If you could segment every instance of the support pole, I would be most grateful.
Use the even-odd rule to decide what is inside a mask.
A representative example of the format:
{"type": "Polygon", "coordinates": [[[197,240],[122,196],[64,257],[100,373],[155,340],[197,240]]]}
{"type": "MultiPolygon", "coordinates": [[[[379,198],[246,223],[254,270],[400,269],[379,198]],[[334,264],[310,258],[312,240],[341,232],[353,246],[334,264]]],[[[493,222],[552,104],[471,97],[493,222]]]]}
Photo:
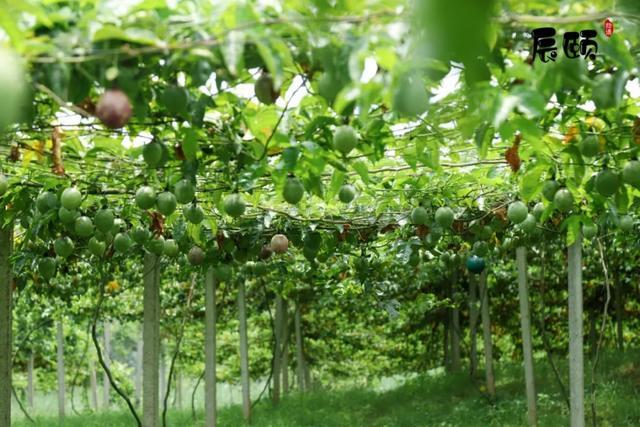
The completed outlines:
{"type": "Polygon", "coordinates": [[[487,282],[487,270],[485,270],[480,274],[479,287],[479,291],[482,299],[481,302],[481,312],[483,332],[485,363],[486,387],[490,397],[494,398],[496,393],[495,386],[495,378],[493,362],[492,347],[491,328],[490,317],[489,300],[487,282]]]}
{"type": "Polygon", "coordinates": [[[272,382],[273,386],[272,395],[272,400],[274,404],[278,404],[280,399],[281,385],[281,365],[282,343],[282,339],[283,301],[281,295],[276,295],[275,304],[275,318],[274,323],[275,341],[275,345],[273,357],[273,369],[272,382]]]}
{"type": "Polygon", "coordinates": [[[583,321],[582,317],[583,311],[582,288],[582,237],[579,232],[575,241],[568,249],[568,276],[569,298],[569,366],[570,390],[570,427],[584,427],[585,423],[584,414],[584,372],[583,349],[583,321]]]}
{"type": "Polygon", "coordinates": [[[527,268],[526,247],[518,247],[516,250],[516,257],[518,273],[519,299],[524,366],[526,392],[528,412],[528,422],[530,426],[537,426],[537,413],[535,383],[532,346],[532,339],[530,317],[530,313],[527,278],[527,268]]]}
{"type": "Polygon", "coordinates": [[[12,375],[12,292],[12,275],[10,259],[11,255],[13,238],[13,225],[12,224],[0,229],[0,425],[5,426],[11,426],[12,375]]]}
{"type": "Polygon", "coordinates": [[[64,335],[62,319],[57,320],[57,375],[58,397],[58,416],[61,423],[62,423],[65,417],[65,377],[64,354],[64,335]]]}
{"type": "Polygon", "coordinates": [[[477,349],[477,324],[478,316],[477,293],[477,285],[475,277],[471,276],[469,279],[469,316],[470,350],[470,376],[473,377],[476,375],[478,362],[477,349]]]}
{"type": "Polygon", "coordinates": [[[143,320],[143,427],[157,427],[159,419],[159,361],[160,343],[159,330],[160,312],[159,305],[160,261],[156,255],[149,253],[144,254],[144,283],[143,306],[144,315],[143,320]]]}
{"type": "Polygon", "coordinates": [[[206,427],[215,427],[217,422],[217,402],[216,389],[217,385],[216,372],[216,284],[213,272],[213,268],[209,268],[206,273],[205,284],[205,399],[206,427]]]}
{"type": "Polygon", "coordinates": [[[296,308],[294,320],[295,324],[296,352],[296,363],[297,373],[298,391],[301,393],[305,391],[305,365],[303,347],[303,342],[301,322],[301,305],[302,304],[298,303],[296,308]]]}
{"type": "Polygon", "coordinates": [[[245,284],[244,280],[240,280],[238,292],[238,310],[239,322],[241,375],[242,393],[242,400],[243,414],[245,421],[250,422],[251,414],[250,385],[248,355],[247,319],[246,312],[245,284]]]}

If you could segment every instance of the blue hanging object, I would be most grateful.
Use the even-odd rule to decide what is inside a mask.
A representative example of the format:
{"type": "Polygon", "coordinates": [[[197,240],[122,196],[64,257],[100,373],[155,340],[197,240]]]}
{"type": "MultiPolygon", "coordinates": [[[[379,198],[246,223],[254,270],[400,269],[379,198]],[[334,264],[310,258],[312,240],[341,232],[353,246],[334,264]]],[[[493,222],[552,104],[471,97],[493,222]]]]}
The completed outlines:
{"type": "Polygon", "coordinates": [[[468,258],[466,263],[467,269],[471,272],[475,274],[480,274],[485,269],[486,265],[485,261],[483,258],[476,255],[472,255],[472,256],[468,258]]]}

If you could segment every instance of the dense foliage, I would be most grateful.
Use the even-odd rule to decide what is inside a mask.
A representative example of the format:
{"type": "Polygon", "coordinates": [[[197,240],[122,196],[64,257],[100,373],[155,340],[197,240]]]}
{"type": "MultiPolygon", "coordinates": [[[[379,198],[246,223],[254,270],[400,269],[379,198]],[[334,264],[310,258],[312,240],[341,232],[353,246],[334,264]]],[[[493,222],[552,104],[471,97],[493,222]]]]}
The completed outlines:
{"type": "MultiPolygon", "coordinates": [[[[162,256],[162,336],[169,355],[186,324],[178,365],[186,375],[197,378],[203,370],[204,271],[212,268],[218,284],[218,377],[231,383],[238,380],[236,288],[239,280],[248,284],[251,377],[266,378],[272,367],[274,296],[281,295],[302,315],[306,355],[317,383],[325,386],[420,371],[450,362],[451,308],[459,308],[462,326],[468,324],[467,286],[488,270],[496,360],[521,357],[515,255],[515,247],[528,246],[535,349],[548,355],[566,353],[566,247],[584,234],[584,297],[590,349],[596,349],[605,302],[619,329],[604,328],[603,345],[625,346],[637,339],[638,302],[633,278],[637,273],[636,218],[640,192],[640,86],[638,72],[640,9],[635,0],[557,1],[465,0],[404,2],[388,0],[328,1],[47,1],[26,0],[2,4],[0,37],[7,47],[0,51],[0,156],[1,225],[14,227],[14,370],[24,372],[30,352],[35,353],[43,388],[54,388],[54,320],[64,318],[72,327],[66,337],[68,364],[80,366],[91,349],[88,330],[97,320],[121,323],[121,359],[130,361],[112,368],[128,392],[133,391],[130,349],[134,347],[142,314],[143,253],[162,256]],[[532,56],[531,29],[551,25],[559,32],[598,29],[596,60],[565,57],[560,38],[557,60],[545,63],[532,56]],[[616,32],[605,37],[601,21],[611,15],[616,32]]],[[[68,382],[88,383],[90,373],[79,366],[68,371],[68,382]]],[[[468,355],[469,333],[461,330],[463,356],[468,355]]]]}

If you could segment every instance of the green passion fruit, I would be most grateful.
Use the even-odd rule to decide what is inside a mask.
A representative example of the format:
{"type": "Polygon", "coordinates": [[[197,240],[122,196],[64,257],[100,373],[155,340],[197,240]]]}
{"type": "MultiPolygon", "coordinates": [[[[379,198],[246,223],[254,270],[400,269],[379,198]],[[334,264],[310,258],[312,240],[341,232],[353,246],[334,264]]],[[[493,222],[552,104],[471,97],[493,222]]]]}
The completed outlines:
{"type": "Polygon", "coordinates": [[[98,230],[105,233],[111,231],[114,225],[115,221],[115,217],[113,211],[110,209],[101,209],[95,214],[94,218],[94,222],[97,229],[98,230]]]}
{"type": "Polygon", "coordinates": [[[472,250],[474,254],[481,257],[487,255],[487,254],[489,250],[489,246],[487,242],[481,241],[476,241],[473,246],[472,250]]]}
{"type": "Polygon", "coordinates": [[[135,242],[138,244],[143,244],[147,242],[150,238],[151,237],[151,233],[148,229],[138,226],[132,229],[130,233],[133,240],[135,242]]]}
{"type": "Polygon", "coordinates": [[[507,211],[507,215],[510,221],[515,224],[519,224],[524,221],[527,217],[528,213],[528,208],[523,202],[519,201],[515,201],[510,204],[507,211]]]}
{"type": "Polygon", "coordinates": [[[43,191],[45,192],[40,193],[36,199],[36,206],[37,210],[41,213],[45,213],[52,209],[57,208],[58,202],[56,195],[54,193],[47,191],[43,191]]]}
{"type": "Polygon", "coordinates": [[[634,221],[632,217],[628,215],[623,215],[618,218],[618,227],[619,227],[621,231],[626,232],[633,230],[634,225],[634,221]]]}
{"type": "Polygon", "coordinates": [[[223,208],[226,214],[233,218],[237,218],[243,215],[245,211],[246,207],[245,201],[242,196],[238,193],[233,193],[228,195],[227,195],[223,201],[223,208]]]}
{"type": "Polygon", "coordinates": [[[186,204],[192,202],[195,196],[195,186],[188,180],[184,179],[177,182],[174,187],[174,192],[177,202],[181,204],[186,204]]]}
{"type": "Polygon", "coordinates": [[[221,263],[214,268],[213,271],[214,278],[219,282],[226,282],[232,279],[232,269],[230,265],[221,263]]]}
{"type": "Polygon", "coordinates": [[[559,182],[555,180],[548,180],[544,182],[542,190],[543,197],[547,200],[553,203],[556,192],[560,189],[561,186],[559,182]]]}
{"type": "Polygon", "coordinates": [[[561,188],[555,193],[553,201],[556,208],[562,212],[567,212],[573,207],[574,201],[572,193],[566,188],[561,188]]]}
{"type": "Polygon", "coordinates": [[[424,83],[420,77],[416,75],[404,75],[398,82],[393,94],[393,109],[401,116],[405,116],[409,117],[418,115],[424,112],[428,108],[429,102],[429,97],[425,87],[424,83]]]}
{"type": "Polygon", "coordinates": [[[590,158],[596,156],[599,152],[600,148],[599,139],[597,135],[589,135],[582,139],[579,145],[580,150],[583,156],[590,158]]]}
{"type": "Polygon", "coordinates": [[[145,144],[142,151],[143,158],[148,167],[152,168],[156,168],[161,166],[166,148],[162,143],[156,141],[145,144]]]}
{"type": "Polygon", "coordinates": [[[426,209],[423,207],[417,207],[412,210],[410,215],[411,221],[414,225],[427,225],[429,220],[429,218],[426,209]]]}
{"type": "Polygon", "coordinates": [[[609,169],[604,169],[598,173],[595,179],[595,188],[603,197],[608,197],[616,193],[619,187],[620,183],[619,176],[614,172],[609,169]]]}
{"type": "Polygon", "coordinates": [[[147,186],[142,186],[136,191],[135,198],[136,205],[141,209],[145,210],[150,209],[154,207],[156,203],[156,194],[155,190],[151,187],[147,186]]]}
{"type": "Polygon", "coordinates": [[[436,210],[435,217],[435,221],[438,225],[444,229],[450,228],[454,221],[454,213],[452,209],[448,207],[441,207],[436,210]]]}
{"type": "Polygon", "coordinates": [[[58,217],[60,221],[64,224],[71,224],[75,222],[76,218],[78,218],[80,215],[77,211],[73,210],[69,210],[63,207],[60,207],[58,211],[58,217]]]}
{"type": "Polygon", "coordinates": [[[127,253],[130,248],[132,243],[130,237],[125,233],[121,232],[121,233],[116,234],[113,241],[113,245],[116,252],[123,253],[127,253]]]}
{"type": "Polygon", "coordinates": [[[584,224],[582,228],[582,232],[583,236],[587,239],[592,239],[597,235],[598,229],[597,225],[592,223],[590,224],[584,224]]]}
{"type": "Polygon", "coordinates": [[[354,186],[349,184],[346,184],[341,186],[338,193],[338,197],[341,202],[347,204],[351,203],[355,198],[356,196],[356,190],[354,186]]]}
{"type": "Polygon", "coordinates": [[[157,208],[160,213],[165,216],[169,216],[175,211],[177,207],[177,203],[176,198],[173,193],[166,191],[159,194],[156,199],[157,208]]]}
{"type": "Polygon", "coordinates": [[[187,221],[193,224],[197,224],[201,223],[204,219],[204,210],[200,206],[195,204],[192,204],[187,207],[183,209],[184,216],[187,221]]]}
{"type": "Polygon", "coordinates": [[[541,202],[537,202],[532,211],[533,214],[536,219],[540,219],[545,209],[545,207],[543,203],[541,202]]]}
{"type": "Polygon", "coordinates": [[[74,226],[74,230],[76,234],[80,237],[85,238],[93,235],[94,231],[94,225],[92,221],[89,217],[85,216],[81,216],[75,219],[74,226]]]}
{"type": "Polygon", "coordinates": [[[65,236],[66,237],[61,237],[55,240],[54,245],[54,250],[57,255],[63,258],[67,258],[74,252],[75,246],[73,242],[69,237],[65,236]]]}
{"type": "Polygon", "coordinates": [[[81,206],[82,200],[82,195],[80,191],[75,187],[71,187],[64,190],[61,195],[61,206],[69,210],[75,210],[81,206]]]}
{"type": "Polygon", "coordinates": [[[166,239],[164,242],[164,249],[163,251],[166,256],[174,258],[180,253],[179,247],[176,241],[172,239],[166,239]]]}
{"type": "Polygon", "coordinates": [[[304,187],[302,183],[298,178],[294,177],[288,177],[283,188],[283,198],[289,203],[294,205],[300,202],[304,195],[304,187]]]}
{"type": "Polygon", "coordinates": [[[1,174],[0,175],[0,196],[4,195],[7,192],[8,188],[8,181],[5,175],[1,174]]]}
{"type": "Polygon", "coordinates": [[[519,224],[518,225],[519,229],[523,231],[523,232],[527,234],[531,233],[536,229],[537,221],[536,217],[532,214],[527,214],[526,219],[519,224]]]}
{"type": "Polygon", "coordinates": [[[345,125],[346,126],[341,126],[336,129],[333,136],[333,144],[335,149],[344,155],[348,155],[357,145],[357,136],[355,130],[351,126],[345,125]]]}
{"type": "Polygon", "coordinates": [[[149,252],[158,256],[162,255],[164,251],[164,242],[165,240],[163,236],[157,236],[147,242],[146,248],[149,252]]]}
{"type": "Polygon", "coordinates": [[[45,257],[40,260],[38,264],[38,272],[44,280],[49,280],[55,276],[56,272],[56,262],[54,258],[49,257],[45,257]]]}
{"type": "Polygon", "coordinates": [[[97,257],[100,257],[104,255],[106,248],[106,243],[103,241],[101,241],[95,237],[91,237],[88,242],[88,246],[89,252],[93,255],[97,257]]]}
{"type": "Polygon", "coordinates": [[[624,182],[636,188],[640,188],[640,161],[636,160],[632,160],[627,162],[624,167],[622,173],[622,177],[624,182]]]}

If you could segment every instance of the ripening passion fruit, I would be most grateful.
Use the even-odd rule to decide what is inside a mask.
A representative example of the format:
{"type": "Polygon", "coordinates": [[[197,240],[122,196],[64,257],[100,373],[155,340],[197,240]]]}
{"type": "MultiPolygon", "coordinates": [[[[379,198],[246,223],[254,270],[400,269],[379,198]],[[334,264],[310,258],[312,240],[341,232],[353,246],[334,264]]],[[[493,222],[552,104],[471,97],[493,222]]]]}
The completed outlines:
{"type": "Polygon", "coordinates": [[[274,104],[280,94],[275,89],[273,80],[269,74],[264,73],[255,81],[254,88],[255,94],[259,101],[264,104],[269,105],[274,104]]]}
{"type": "Polygon", "coordinates": [[[287,237],[282,234],[276,234],[271,238],[270,245],[271,250],[276,253],[280,254],[284,253],[288,250],[288,246],[289,242],[287,237]]]}
{"type": "Polygon", "coordinates": [[[196,246],[193,246],[189,251],[187,255],[187,258],[190,264],[196,266],[201,265],[204,261],[205,257],[205,253],[204,252],[200,247],[196,246]]]}
{"type": "Polygon", "coordinates": [[[121,128],[127,124],[132,116],[133,110],[128,96],[122,91],[118,89],[109,89],[104,92],[100,98],[96,106],[96,115],[106,127],[113,129],[117,129],[121,128]]]}

